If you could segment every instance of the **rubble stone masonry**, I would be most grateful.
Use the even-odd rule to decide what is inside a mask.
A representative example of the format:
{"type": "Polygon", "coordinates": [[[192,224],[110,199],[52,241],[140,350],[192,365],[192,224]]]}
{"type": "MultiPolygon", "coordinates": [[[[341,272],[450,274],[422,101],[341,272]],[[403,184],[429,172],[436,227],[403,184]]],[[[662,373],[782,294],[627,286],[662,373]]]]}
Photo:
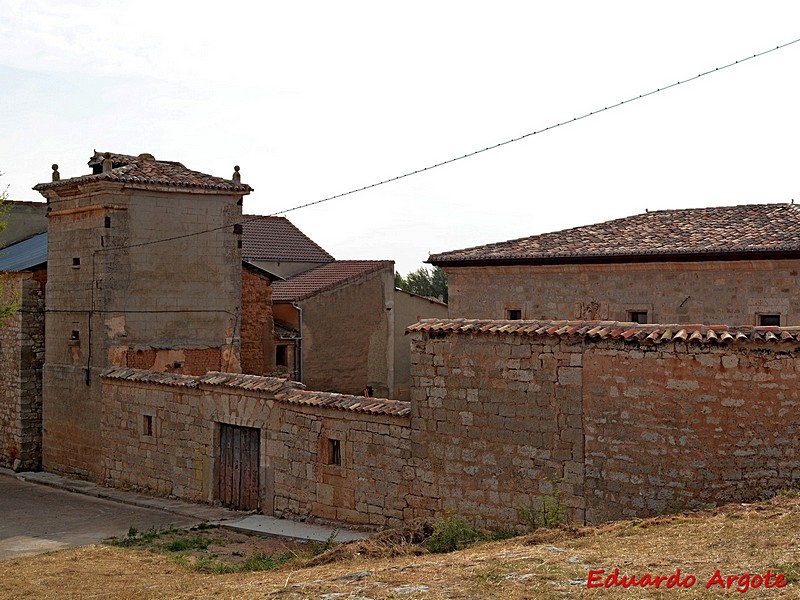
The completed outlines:
{"type": "MultiPolygon", "coordinates": [[[[320,406],[308,406],[276,399],[287,382],[275,378],[225,374],[221,377],[235,378],[235,386],[197,383],[197,378],[126,369],[135,378],[144,373],[140,381],[103,377],[104,401],[102,423],[106,484],[201,502],[218,501],[220,424],[227,424],[260,429],[260,495],[262,512],[279,516],[311,516],[321,519],[375,527],[396,526],[413,515],[405,513],[407,490],[404,469],[410,457],[408,416],[364,413],[320,406]],[[330,440],[338,440],[341,464],[331,464],[330,440]],[[148,432],[145,418],[153,425],[148,432]]],[[[336,394],[316,393],[319,399],[355,398],[336,394]]],[[[391,407],[408,405],[386,401],[391,407]]]]}
{"type": "Polygon", "coordinates": [[[41,464],[42,365],[44,361],[44,310],[46,269],[39,269],[31,272],[5,273],[2,280],[2,301],[16,299],[18,306],[16,313],[0,324],[0,466],[21,470],[37,470],[41,464]]]}

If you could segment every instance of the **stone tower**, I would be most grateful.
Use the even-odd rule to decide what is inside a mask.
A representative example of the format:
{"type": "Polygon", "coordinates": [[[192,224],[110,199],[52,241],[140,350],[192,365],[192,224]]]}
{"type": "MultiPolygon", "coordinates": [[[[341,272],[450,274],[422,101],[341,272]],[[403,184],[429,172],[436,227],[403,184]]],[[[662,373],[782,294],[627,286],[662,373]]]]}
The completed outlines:
{"type": "Polygon", "coordinates": [[[125,366],[198,375],[210,370],[239,372],[239,338],[241,295],[241,198],[253,190],[240,182],[238,167],[231,180],[191,171],[178,162],[156,160],[149,154],[133,156],[96,152],[89,162],[93,174],[61,180],[55,164],[52,182],[34,186],[48,201],[48,263],[45,365],[43,371],[43,469],[99,481],[104,477],[100,451],[102,402],[99,373],[109,366],[125,366]]]}

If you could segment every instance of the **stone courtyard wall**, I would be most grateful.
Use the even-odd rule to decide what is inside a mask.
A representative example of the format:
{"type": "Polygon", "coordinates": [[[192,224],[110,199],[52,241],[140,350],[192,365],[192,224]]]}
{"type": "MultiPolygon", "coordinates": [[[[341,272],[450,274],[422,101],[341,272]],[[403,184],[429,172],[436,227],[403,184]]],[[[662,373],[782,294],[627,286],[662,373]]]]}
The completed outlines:
{"type": "Polygon", "coordinates": [[[262,512],[279,516],[301,516],[379,527],[397,525],[410,516],[404,512],[408,473],[403,470],[410,456],[407,403],[319,392],[307,392],[282,379],[211,372],[201,377],[119,368],[104,373],[102,432],[106,485],[136,489],[162,496],[173,496],[197,502],[218,501],[220,424],[229,424],[260,429],[260,495],[262,512]],[[329,440],[339,441],[341,464],[329,464],[329,440]],[[149,418],[152,427],[148,433],[144,419],[149,418]]]}
{"type": "Polygon", "coordinates": [[[639,325],[621,323],[480,321],[460,319],[424,322],[412,327],[414,340],[412,415],[412,460],[423,490],[438,511],[450,509],[489,523],[512,523],[528,505],[539,506],[558,497],[575,521],[599,522],[622,517],[651,515],[703,504],[754,500],[800,484],[800,425],[798,375],[800,368],[800,335],[796,329],[639,325]]]}
{"type": "Polygon", "coordinates": [[[260,429],[261,508],[266,514],[314,518],[381,527],[453,511],[484,526],[504,529],[541,522],[542,506],[559,504],[571,520],[581,523],[655,514],[713,503],[754,500],[800,485],[800,388],[800,329],[780,328],[637,325],[632,323],[430,320],[411,326],[413,388],[411,403],[304,390],[301,385],[274,378],[213,372],[200,377],[117,368],[103,374],[103,459],[108,483],[203,502],[218,500],[220,426],[225,423],[260,429]],[[150,418],[153,432],[145,436],[144,418],[150,418]],[[330,458],[335,445],[341,465],[330,458]]]}

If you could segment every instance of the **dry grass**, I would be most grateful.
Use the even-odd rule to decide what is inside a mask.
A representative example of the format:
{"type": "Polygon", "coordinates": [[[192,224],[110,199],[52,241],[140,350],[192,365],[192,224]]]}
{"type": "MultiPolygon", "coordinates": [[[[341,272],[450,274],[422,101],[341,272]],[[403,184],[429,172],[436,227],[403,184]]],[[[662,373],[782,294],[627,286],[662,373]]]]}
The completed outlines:
{"type": "Polygon", "coordinates": [[[200,574],[176,563],[168,556],[138,549],[96,546],[0,562],[0,598],[151,598],[271,598],[286,599],[321,598],[323,594],[342,593],[338,598],[469,599],[596,598],[722,598],[743,597],[734,590],[706,590],[703,586],[717,568],[724,574],[762,573],[768,568],[789,574],[793,580],[785,589],[750,589],[744,598],[800,598],[800,534],[800,499],[780,498],[764,504],[726,506],[719,510],[621,522],[599,527],[545,531],[500,542],[487,543],[449,554],[420,554],[413,528],[403,532],[386,533],[381,539],[342,546],[317,558],[313,566],[287,565],[273,571],[219,575],[200,574]],[[631,574],[670,575],[676,568],[695,575],[698,581],[690,590],[620,589],[587,589],[585,584],[588,568],[616,568],[631,574]]]}

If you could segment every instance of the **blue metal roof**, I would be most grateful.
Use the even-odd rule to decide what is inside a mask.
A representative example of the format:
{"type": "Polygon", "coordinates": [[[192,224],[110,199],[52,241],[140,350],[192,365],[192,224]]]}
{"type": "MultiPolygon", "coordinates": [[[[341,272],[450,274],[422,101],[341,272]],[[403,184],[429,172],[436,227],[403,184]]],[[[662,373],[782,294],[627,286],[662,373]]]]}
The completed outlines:
{"type": "Polygon", "coordinates": [[[47,233],[41,233],[0,250],[0,271],[22,271],[43,264],[47,262],[47,233]]]}

